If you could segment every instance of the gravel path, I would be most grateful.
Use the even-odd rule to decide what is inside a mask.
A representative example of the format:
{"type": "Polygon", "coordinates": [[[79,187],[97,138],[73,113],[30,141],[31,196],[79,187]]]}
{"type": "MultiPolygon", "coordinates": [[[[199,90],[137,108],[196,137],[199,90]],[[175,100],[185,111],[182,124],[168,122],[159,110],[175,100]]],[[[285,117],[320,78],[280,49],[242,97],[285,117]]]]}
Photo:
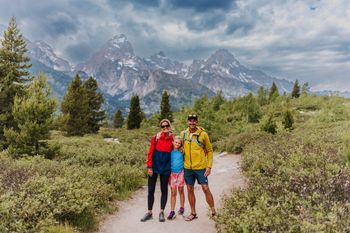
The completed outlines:
{"type": "MultiPolygon", "coordinates": [[[[156,189],[155,200],[153,211],[153,219],[146,222],[140,222],[141,217],[146,213],[147,205],[147,187],[144,187],[136,192],[131,199],[119,203],[119,211],[114,215],[109,216],[100,224],[100,233],[135,233],[139,232],[148,233],[185,233],[189,232],[194,233],[216,233],[214,221],[209,218],[209,210],[206,203],[204,194],[200,186],[195,184],[196,204],[198,219],[191,222],[186,222],[182,216],[178,216],[172,221],[167,220],[163,223],[159,222],[158,218],[160,202],[160,189],[158,185],[156,189]]],[[[228,194],[233,187],[239,187],[244,185],[245,181],[240,171],[240,156],[231,154],[222,153],[214,155],[212,174],[209,177],[209,186],[213,194],[216,206],[220,207],[222,195],[228,194]]],[[[190,209],[187,200],[187,193],[185,190],[185,215],[189,215],[190,209]]],[[[170,211],[170,188],[169,191],[168,202],[165,211],[166,217],[170,211]]],[[[177,197],[176,211],[179,207],[179,198],[177,197]]]]}

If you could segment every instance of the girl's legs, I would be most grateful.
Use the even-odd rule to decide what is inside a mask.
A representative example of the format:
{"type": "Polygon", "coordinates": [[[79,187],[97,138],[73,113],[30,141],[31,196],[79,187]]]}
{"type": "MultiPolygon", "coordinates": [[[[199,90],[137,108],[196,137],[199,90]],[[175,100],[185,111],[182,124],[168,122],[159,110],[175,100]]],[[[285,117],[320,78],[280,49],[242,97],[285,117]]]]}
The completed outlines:
{"type": "Polygon", "coordinates": [[[171,190],[171,211],[174,211],[175,209],[176,199],[177,191],[176,187],[172,187],[171,190]]]}
{"type": "Polygon", "coordinates": [[[185,200],[184,190],[183,185],[182,187],[178,187],[179,194],[180,198],[180,208],[184,208],[184,204],[185,200]]]}

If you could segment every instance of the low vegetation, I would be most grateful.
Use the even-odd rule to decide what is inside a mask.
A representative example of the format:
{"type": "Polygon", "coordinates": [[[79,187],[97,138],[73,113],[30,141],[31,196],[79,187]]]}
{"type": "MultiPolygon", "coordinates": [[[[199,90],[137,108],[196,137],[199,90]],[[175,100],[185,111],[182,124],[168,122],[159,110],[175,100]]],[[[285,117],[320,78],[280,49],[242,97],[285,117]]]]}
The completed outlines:
{"type": "Polygon", "coordinates": [[[225,201],[219,217],[216,221],[217,231],[222,232],[348,232],[350,228],[349,220],[350,214],[350,185],[349,181],[350,169],[349,165],[350,159],[349,153],[350,139],[348,132],[350,124],[350,100],[334,97],[319,97],[305,96],[300,98],[286,101],[282,97],[264,108],[276,109],[273,113],[277,126],[275,134],[269,134],[247,124],[239,133],[233,134],[217,143],[219,149],[242,153],[243,160],[242,167],[244,174],[248,179],[247,187],[243,189],[236,189],[225,201]],[[284,127],[280,122],[280,113],[276,111],[283,102],[288,105],[295,119],[293,129],[284,127]]]}
{"type": "Polygon", "coordinates": [[[0,154],[0,232],[73,232],[73,229],[80,230],[92,229],[96,227],[99,215],[111,209],[110,201],[123,199],[139,187],[144,184],[145,173],[144,165],[145,155],[151,130],[147,129],[135,131],[127,131],[123,129],[116,130],[102,129],[98,135],[90,135],[83,137],[66,137],[57,131],[51,133],[52,139],[47,142],[51,145],[60,148],[56,155],[51,160],[39,155],[35,156],[28,156],[18,159],[14,159],[6,154],[6,150],[0,154]],[[108,142],[104,141],[104,137],[117,137],[120,143],[108,142]]]}

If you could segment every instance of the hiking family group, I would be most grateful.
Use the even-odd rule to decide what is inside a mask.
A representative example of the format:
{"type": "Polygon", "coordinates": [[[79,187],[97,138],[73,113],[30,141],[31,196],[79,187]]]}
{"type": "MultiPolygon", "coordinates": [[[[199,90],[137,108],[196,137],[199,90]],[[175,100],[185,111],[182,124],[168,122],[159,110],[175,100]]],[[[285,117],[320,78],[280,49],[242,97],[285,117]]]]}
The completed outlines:
{"type": "Polygon", "coordinates": [[[213,149],[208,134],[203,128],[198,126],[198,117],[195,113],[187,116],[187,122],[188,128],[181,132],[180,136],[174,136],[171,132],[171,122],[167,119],[160,120],[160,125],[161,131],[152,137],[147,155],[146,163],[148,171],[148,210],[141,220],[143,222],[147,221],[153,218],[152,208],[153,210],[155,188],[158,176],[160,180],[161,195],[159,219],[160,223],[165,221],[164,210],[167,202],[168,194],[168,184],[171,189],[171,210],[167,218],[169,220],[175,219],[175,209],[176,197],[178,192],[180,199],[180,207],[178,211],[178,215],[184,215],[184,206],[185,202],[184,185],[186,183],[188,196],[188,200],[190,207],[190,214],[183,217],[187,221],[191,221],[198,218],[195,205],[196,201],[194,190],[195,180],[201,186],[208,204],[211,210],[211,215],[214,217],[216,213],[213,196],[208,185],[208,176],[210,175],[213,161],[213,149]]]}

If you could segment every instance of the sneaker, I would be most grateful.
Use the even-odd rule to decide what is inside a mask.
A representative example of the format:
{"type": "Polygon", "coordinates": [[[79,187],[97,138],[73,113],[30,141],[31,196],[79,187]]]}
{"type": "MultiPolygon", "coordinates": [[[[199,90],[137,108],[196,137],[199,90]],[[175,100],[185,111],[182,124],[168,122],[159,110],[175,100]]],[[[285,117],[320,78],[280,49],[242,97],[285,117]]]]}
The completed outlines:
{"type": "Polygon", "coordinates": [[[143,222],[147,221],[153,218],[152,215],[152,213],[147,212],[144,216],[140,221],[143,222]]]}
{"type": "Polygon", "coordinates": [[[178,212],[179,215],[183,215],[184,213],[184,208],[182,207],[181,206],[178,212]]]}
{"type": "Polygon", "coordinates": [[[176,217],[175,212],[176,211],[171,211],[168,217],[167,218],[168,220],[172,220],[176,217]]]}
{"type": "Polygon", "coordinates": [[[164,222],[165,221],[164,212],[160,212],[159,216],[159,220],[160,222],[164,222]]]}

